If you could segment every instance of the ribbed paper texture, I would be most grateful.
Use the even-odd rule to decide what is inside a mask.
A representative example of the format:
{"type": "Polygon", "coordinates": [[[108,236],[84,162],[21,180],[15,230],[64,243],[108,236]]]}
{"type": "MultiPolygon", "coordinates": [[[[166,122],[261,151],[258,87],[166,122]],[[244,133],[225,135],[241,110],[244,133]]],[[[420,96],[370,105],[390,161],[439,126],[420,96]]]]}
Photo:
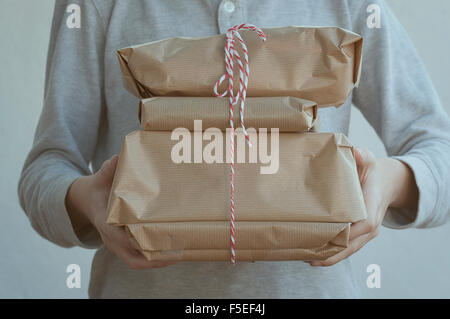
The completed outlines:
{"type": "MultiPolygon", "coordinates": [[[[283,222],[243,222],[236,222],[236,248],[240,250],[252,250],[277,249],[281,247],[287,249],[309,249],[319,246],[324,246],[332,239],[336,245],[346,246],[346,238],[345,234],[348,224],[342,223],[283,222]]],[[[143,250],[216,249],[229,249],[229,223],[225,221],[218,222],[182,222],[160,223],[130,224],[128,226],[132,234],[137,237],[143,250]]]]}
{"type": "MultiPolygon", "coordinates": [[[[343,134],[321,133],[279,133],[279,168],[276,174],[261,174],[259,169],[267,164],[257,163],[236,163],[236,185],[235,202],[238,221],[294,221],[317,222],[352,222],[364,218],[364,204],[351,147],[343,134]]],[[[171,139],[171,132],[137,131],[127,136],[123,146],[111,193],[110,213],[108,223],[123,224],[146,222],[205,221],[229,221],[229,163],[174,163],[171,158],[172,147],[178,142],[171,139]]],[[[223,145],[229,140],[223,134],[223,145]]]]}
{"type": "MultiPolygon", "coordinates": [[[[237,222],[236,227],[237,231],[236,240],[237,258],[241,261],[264,260],[320,260],[333,255],[345,248],[348,243],[349,223],[265,222],[237,222]]],[[[128,225],[130,231],[140,244],[144,255],[153,260],[189,260],[196,261],[227,260],[229,256],[229,222],[196,222],[194,223],[154,223],[128,225]]]]}
{"type": "MultiPolygon", "coordinates": [[[[217,128],[223,131],[229,128],[229,98],[205,97],[156,97],[141,100],[140,107],[140,121],[143,129],[152,131],[171,130],[182,127],[194,132],[194,120],[202,120],[202,130],[209,128],[217,128]]],[[[278,128],[282,132],[298,132],[317,131],[319,126],[317,112],[317,103],[302,99],[291,97],[255,97],[246,99],[245,112],[245,123],[247,127],[256,129],[263,128],[278,128]]],[[[234,110],[235,128],[241,125],[238,106],[234,110]]]]}
{"type": "MultiPolygon", "coordinates": [[[[340,234],[350,223],[366,218],[365,208],[351,146],[344,135],[329,133],[279,133],[280,152],[278,173],[268,175],[260,174],[261,163],[236,163],[236,235],[238,260],[268,260],[320,258],[344,249],[348,238],[340,234]]],[[[176,164],[171,159],[171,148],[177,141],[171,140],[171,131],[137,131],[127,136],[122,149],[110,197],[108,223],[128,226],[148,258],[155,260],[229,260],[229,164],[184,163],[176,164]]]]}
{"type": "MultiPolygon", "coordinates": [[[[239,102],[234,108],[234,125],[236,129],[235,162],[236,261],[274,260],[322,260],[347,248],[350,224],[367,217],[351,144],[343,134],[315,133],[318,126],[317,107],[342,105],[359,81],[361,67],[362,39],[359,35],[336,27],[284,27],[263,29],[268,41],[262,42],[252,32],[239,31],[247,45],[250,68],[245,114],[245,121],[253,146],[250,150],[239,128],[239,102]],[[268,145],[260,142],[265,135],[263,128],[279,128],[279,154],[271,159],[278,160],[273,174],[261,174],[261,169],[272,164],[263,162],[260,154],[273,154],[272,133],[267,134],[268,145]]],[[[214,97],[213,87],[225,70],[224,56],[225,34],[202,38],[172,38],[121,49],[118,54],[125,85],[129,91],[141,98],[139,119],[144,130],[127,134],[122,148],[108,204],[108,223],[128,228],[149,260],[230,261],[230,191],[229,136],[225,135],[229,124],[229,99],[214,97]],[[180,131],[171,131],[181,126],[190,141],[188,162],[176,163],[171,156],[180,131]],[[216,128],[214,140],[220,144],[215,150],[219,163],[206,163],[203,157],[213,135],[203,139],[203,134],[214,132],[209,129],[216,128]],[[194,120],[202,120],[200,128],[194,125],[194,120]]]]}
{"type": "MultiPolygon", "coordinates": [[[[353,88],[359,80],[362,50],[362,38],[355,33],[335,27],[289,27],[262,29],[268,38],[264,43],[251,31],[243,30],[239,31],[248,48],[250,70],[247,97],[280,96],[293,96],[317,102],[319,106],[338,106],[344,103],[353,88]]],[[[213,89],[216,82],[225,71],[224,54],[225,34],[201,38],[172,38],[121,49],[118,53],[126,88],[138,97],[145,98],[156,96],[214,96],[213,89]]],[[[239,78],[238,72],[234,77],[239,78]]]]}

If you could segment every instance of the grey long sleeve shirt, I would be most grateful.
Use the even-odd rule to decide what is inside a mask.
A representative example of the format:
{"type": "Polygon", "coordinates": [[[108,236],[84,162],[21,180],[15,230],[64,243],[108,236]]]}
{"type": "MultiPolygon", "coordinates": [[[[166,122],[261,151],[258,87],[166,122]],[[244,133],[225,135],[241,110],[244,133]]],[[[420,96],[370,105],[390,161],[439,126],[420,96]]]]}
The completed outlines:
{"type": "Polygon", "coordinates": [[[278,1],[260,0],[232,1],[235,5],[223,5],[227,1],[212,0],[146,1],[56,0],[48,58],[44,105],[32,148],[26,160],[19,185],[20,202],[35,230],[45,238],[63,247],[79,246],[98,249],[93,261],[89,291],[90,297],[183,297],[187,298],[244,297],[288,298],[311,297],[357,297],[359,293],[351,269],[351,258],[328,268],[313,268],[302,261],[239,263],[234,268],[227,262],[186,262],[160,269],[132,270],[103,246],[95,229],[76,236],[64,204],[67,189],[76,178],[90,173],[89,162],[96,171],[105,159],[119,152],[125,135],[138,128],[137,110],[138,100],[124,89],[116,53],[118,48],[174,36],[206,36],[226,32],[227,28],[244,22],[263,27],[291,25],[339,26],[361,34],[365,40],[361,83],[344,105],[338,108],[320,109],[321,131],[348,132],[352,102],[359,108],[382,139],[390,156],[395,156],[411,167],[419,189],[419,211],[389,210],[384,221],[385,225],[393,228],[437,226],[445,222],[450,214],[450,121],[443,109],[424,67],[406,33],[383,1],[379,0],[288,0],[278,1]],[[367,28],[367,6],[374,3],[381,7],[382,26],[378,29],[367,28]],[[66,12],[67,4],[78,3],[81,9],[81,28],[68,28],[66,21],[70,14],[66,12]]]}

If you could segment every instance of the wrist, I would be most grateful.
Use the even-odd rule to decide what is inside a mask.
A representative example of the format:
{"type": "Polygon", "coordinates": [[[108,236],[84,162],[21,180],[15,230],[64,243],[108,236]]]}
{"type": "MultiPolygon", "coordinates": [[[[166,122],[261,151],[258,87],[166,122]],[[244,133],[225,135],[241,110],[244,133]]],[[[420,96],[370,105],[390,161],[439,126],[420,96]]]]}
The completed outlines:
{"type": "Polygon", "coordinates": [[[75,230],[80,230],[93,223],[91,216],[89,207],[87,206],[91,185],[91,176],[84,176],[78,178],[72,183],[67,192],[66,197],[66,208],[75,230]]]}
{"type": "Polygon", "coordinates": [[[386,184],[386,189],[389,193],[388,197],[388,206],[398,208],[402,208],[417,209],[418,195],[418,191],[413,173],[409,166],[397,159],[391,158],[383,159],[384,163],[384,168],[386,184]]]}

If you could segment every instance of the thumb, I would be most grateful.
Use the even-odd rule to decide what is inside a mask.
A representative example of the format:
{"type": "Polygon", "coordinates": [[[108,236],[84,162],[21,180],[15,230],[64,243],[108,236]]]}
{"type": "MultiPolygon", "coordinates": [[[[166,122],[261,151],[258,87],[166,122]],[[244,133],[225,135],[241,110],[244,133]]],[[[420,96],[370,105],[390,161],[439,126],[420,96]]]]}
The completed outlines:
{"type": "Polygon", "coordinates": [[[363,148],[356,147],[355,152],[354,151],[356,164],[358,168],[363,168],[372,165],[376,160],[375,156],[369,151],[363,148]]]}
{"type": "Polygon", "coordinates": [[[117,165],[118,159],[118,155],[114,155],[103,163],[99,171],[96,173],[101,181],[107,183],[112,183],[117,165]]]}
{"type": "Polygon", "coordinates": [[[370,167],[376,162],[376,159],[374,155],[369,151],[365,149],[361,148],[355,148],[354,151],[355,159],[358,175],[361,185],[363,185],[370,167]]]}

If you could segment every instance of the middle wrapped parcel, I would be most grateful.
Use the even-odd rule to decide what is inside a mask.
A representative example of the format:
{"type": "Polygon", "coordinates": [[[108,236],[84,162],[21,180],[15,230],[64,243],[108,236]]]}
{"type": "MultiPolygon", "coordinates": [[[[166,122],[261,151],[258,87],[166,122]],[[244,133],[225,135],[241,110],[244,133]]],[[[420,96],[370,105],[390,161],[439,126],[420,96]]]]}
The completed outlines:
{"type": "MultiPolygon", "coordinates": [[[[317,112],[315,103],[292,97],[248,98],[246,120],[253,145],[248,147],[241,131],[236,130],[235,198],[236,220],[236,257],[238,261],[273,260],[310,260],[324,259],[337,253],[347,247],[350,223],[366,218],[365,208],[351,145],[343,134],[304,132],[314,127],[317,112]],[[277,140],[272,137],[269,127],[279,128],[277,140]],[[278,156],[271,154],[277,151],[272,143],[278,143],[278,156]],[[264,159],[265,155],[273,155],[270,163],[264,159]],[[252,152],[257,154],[256,162],[251,160],[252,152]],[[271,172],[262,175],[263,167],[271,172]],[[267,141],[265,150],[260,140],[267,141]]],[[[123,145],[110,196],[108,223],[127,227],[148,260],[227,261],[230,255],[229,186],[229,167],[226,154],[229,137],[226,133],[228,98],[169,98],[145,98],[140,105],[141,124],[144,129],[127,135],[123,145]],[[194,159],[195,148],[201,149],[203,155],[212,154],[216,162],[209,163],[204,159],[194,159]],[[190,124],[199,118],[203,119],[201,127],[190,124]],[[177,130],[184,123],[183,129],[177,130]]]]}

